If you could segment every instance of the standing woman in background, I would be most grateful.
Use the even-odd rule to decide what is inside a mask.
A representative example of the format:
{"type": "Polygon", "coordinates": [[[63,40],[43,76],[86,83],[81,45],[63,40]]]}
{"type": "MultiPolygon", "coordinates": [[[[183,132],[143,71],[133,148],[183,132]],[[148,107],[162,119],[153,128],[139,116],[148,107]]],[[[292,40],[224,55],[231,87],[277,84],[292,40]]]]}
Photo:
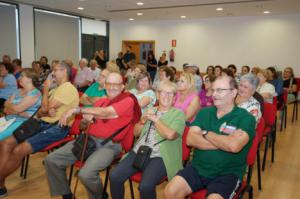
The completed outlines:
{"type": "Polygon", "coordinates": [[[96,58],[94,58],[97,62],[101,70],[102,70],[106,68],[106,64],[105,53],[103,49],[102,48],[99,52],[97,51],[96,50],[95,57],[96,58]]]}
{"type": "Polygon", "coordinates": [[[156,73],[158,64],[157,66],[157,60],[156,60],[153,52],[152,50],[148,52],[147,65],[147,70],[149,73],[152,81],[153,83],[156,73]]]}
{"type": "Polygon", "coordinates": [[[168,64],[168,60],[166,58],[166,54],[167,53],[163,52],[161,57],[160,58],[158,63],[158,67],[163,66],[167,66],[168,64]]]}
{"type": "Polygon", "coordinates": [[[288,100],[287,98],[288,103],[295,101],[295,100],[297,96],[297,80],[295,79],[293,69],[291,67],[287,67],[284,69],[283,78],[283,83],[284,91],[285,89],[288,93],[288,100]]]}

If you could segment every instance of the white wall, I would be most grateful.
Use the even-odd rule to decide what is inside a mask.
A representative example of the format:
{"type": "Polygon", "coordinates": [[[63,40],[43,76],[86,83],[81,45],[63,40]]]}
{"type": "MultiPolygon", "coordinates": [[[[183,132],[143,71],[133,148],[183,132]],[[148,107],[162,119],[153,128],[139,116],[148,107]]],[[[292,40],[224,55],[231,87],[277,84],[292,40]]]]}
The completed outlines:
{"type": "Polygon", "coordinates": [[[300,77],[300,60],[299,56],[300,48],[300,14],[293,14],[289,15],[280,15],[256,17],[238,17],[216,18],[193,20],[186,20],[129,22],[110,22],[110,57],[115,58],[121,49],[122,44],[122,40],[155,40],[156,57],[158,58],[163,50],[171,50],[171,40],[176,38],[178,47],[174,48],[176,56],[173,65],[181,69],[182,64],[186,62],[199,64],[201,71],[205,71],[206,66],[211,64],[215,65],[219,64],[223,66],[233,63],[239,67],[246,64],[252,66],[259,66],[263,67],[276,65],[280,69],[286,66],[292,66],[295,70],[296,74],[300,77]]]}
{"type": "Polygon", "coordinates": [[[35,61],[34,48],[34,34],[33,13],[33,7],[28,5],[20,4],[19,3],[20,25],[20,31],[21,57],[23,64],[22,62],[23,67],[31,67],[31,63],[34,59],[35,61]]]}

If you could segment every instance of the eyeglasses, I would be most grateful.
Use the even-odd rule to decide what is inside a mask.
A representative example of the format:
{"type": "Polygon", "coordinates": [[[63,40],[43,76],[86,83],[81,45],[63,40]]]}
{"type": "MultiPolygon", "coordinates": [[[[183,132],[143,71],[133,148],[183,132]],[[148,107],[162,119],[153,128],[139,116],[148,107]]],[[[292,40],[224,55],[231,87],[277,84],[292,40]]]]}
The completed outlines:
{"type": "Polygon", "coordinates": [[[178,83],[184,83],[186,81],[182,80],[179,79],[177,82],[178,83]]]}
{"type": "Polygon", "coordinates": [[[209,83],[211,81],[209,79],[205,79],[204,82],[205,83],[209,83]]]}
{"type": "Polygon", "coordinates": [[[173,97],[175,94],[174,92],[160,91],[158,91],[161,96],[173,97]]]}
{"type": "Polygon", "coordinates": [[[105,82],[105,88],[120,88],[122,85],[122,83],[115,83],[105,82]]]}
{"type": "Polygon", "coordinates": [[[234,90],[231,88],[226,88],[228,89],[224,88],[219,88],[215,89],[211,89],[212,93],[216,93],[215,92],[218,94],[221,94],[225,91],[230,90],[234,90]]]}

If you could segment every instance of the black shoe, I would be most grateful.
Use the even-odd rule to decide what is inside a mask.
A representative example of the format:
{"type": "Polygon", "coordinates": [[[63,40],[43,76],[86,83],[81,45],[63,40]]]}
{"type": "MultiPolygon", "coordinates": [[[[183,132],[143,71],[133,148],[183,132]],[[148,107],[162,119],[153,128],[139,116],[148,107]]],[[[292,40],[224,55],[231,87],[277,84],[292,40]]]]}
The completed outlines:
{"type": "Polygon", "coordinates": [[[102,197],[102,199],[108,199],[109,197],[108,193],[107,192],[103,192],[102,197]]]}
{"type": "Polygon", "coordinates": [[[0,198],[5,197],[9,194],[7,194],[7,190],[4,186],[4,188],[0,188],[0,198]]]}

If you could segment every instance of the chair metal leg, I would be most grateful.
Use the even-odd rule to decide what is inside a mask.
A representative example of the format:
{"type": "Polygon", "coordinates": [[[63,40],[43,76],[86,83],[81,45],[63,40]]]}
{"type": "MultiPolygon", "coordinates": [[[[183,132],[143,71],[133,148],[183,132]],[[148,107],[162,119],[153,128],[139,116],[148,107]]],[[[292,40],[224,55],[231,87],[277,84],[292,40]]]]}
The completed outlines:
{"type": "Polygon", "coordinates": [[[261,172],[260,157],[260,153],[258,148],[257,153],[257,168],[258,182],[258,189],[261,190],[262,189],[261,180],[261,172]]]}
{"type": "Polygon", "coordinates": [[[298,114],[298,100],[296,103],[296,120],[297,122],[298,114]]]}
{"type": "Polygon", "coordinates": [[[69,177],[69,181],[68,179],[69,183],[68,181],[70,187],[70,185],[71,185],[73,173],[74,167],[74,165],[71,165],[70,170],[69,177]]]}
{"type": "Polygon", "coordinates": [[[253,188],[250,184],[249,191],[249,199],[253,199],[253,188]]]}
{"type": "Polygon", "coordinates": [[[295,120],[296,114],[296,109],[298,109],[297,105],[297,101],[295,101],[293,107],[292,121],[292,124],[295,120]]]}
{"type": "Polygon", "coordinates": [[[284,108],[281,112],[280,110],[280,131],[281,133],[283,128],[284,114],[284,108]]]}
{"type": "Polygon", "coordinates": [[[266,160],[268,147],[269,141],[269,136],[270,134],[266,136],[265,148],[264,149],[264,154],[262,167],[262,171],[266,170],[265,169],[266,160]]]}
{"type": "Polygon", "coordinates": [[[272,144],[271,142],[272,145],[272,149],[271,158],[272,164],[274,162],[275,150],[275,145],[276,131],[275,131],[271,134],[272,138],[272,144]]]}
{"type": "Polygon", "coordinates": [[[25,161],[25,166],[23,175],[23,179],[26,179],[27,175],[28,167],[30,156],[31,155],[27,155],[25,161]]]}
{"type": "Polygon", "coordinates": [[[286,130],[287,117],[287,113],[288,109],[287,108],[287,104],[285,107],[285,112],[284,123],[284,127],[286,130]]]}
{"type": "Polygon", "coordinates": [[[20,173],[20,177],[22,177],[24,174],[24,168],[25,164],[26,156],[25,156],[22,161],[20,173]]]}
{"type": "Polygon", "coordinates": [[[106,174],[104,183],[103,192],[102,198],[105,198],[105,195],[107,190],[109,175],[111,167],[109,165],[106,170],[106,174]]]}
{"type": "Polygon", "coordinates": [[[133,184],[131,180],[129,178],[130,189],[131,195],[131,199],[134,199],[134,195],[133,184]]]}

